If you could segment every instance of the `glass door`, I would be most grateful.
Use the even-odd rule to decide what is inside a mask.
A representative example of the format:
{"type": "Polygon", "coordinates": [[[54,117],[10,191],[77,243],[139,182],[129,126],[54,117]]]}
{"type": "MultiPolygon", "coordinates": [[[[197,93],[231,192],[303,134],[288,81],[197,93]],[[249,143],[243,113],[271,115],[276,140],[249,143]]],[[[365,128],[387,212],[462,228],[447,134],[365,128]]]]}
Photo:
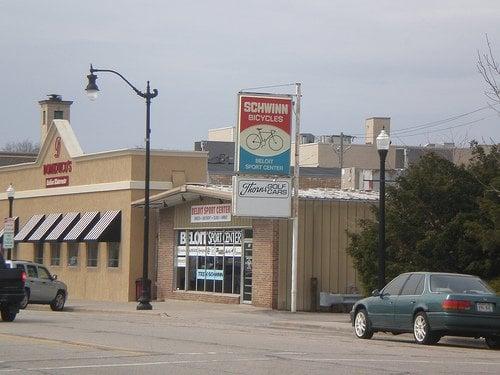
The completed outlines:
{"type": "Polygon", "coordinates": [[[245,238],[243,242],[243,265],[242,282],[243,286],[242,295],[242,303],[252,303],[252,255],[253,245],[252,238],[245,238]]]}

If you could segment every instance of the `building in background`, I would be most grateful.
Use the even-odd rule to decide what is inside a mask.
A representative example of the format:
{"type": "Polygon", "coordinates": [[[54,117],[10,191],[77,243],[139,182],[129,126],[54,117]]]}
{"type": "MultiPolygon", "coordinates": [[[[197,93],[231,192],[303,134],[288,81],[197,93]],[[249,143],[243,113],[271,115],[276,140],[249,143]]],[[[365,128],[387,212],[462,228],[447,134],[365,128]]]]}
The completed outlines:
{"type": "MultiPolygon", "coordinates": [[[[131,207],[131,202],[144,197],[144,181],[145,151],[141,149],[125,149],[86,154],[81,148],[70,123],[70,101],[64,101],[59,95],[51,95],[49,99],[39,102],[41,111],[41,138],[40,151],[35,160],[0,167],[0,180],[4,185],[0,193],[0,217],[8,216],[8,202],[5,190],[10,182],[16,190],[13,208],[14,216],[19,217],[19,230],[15,237],[14,259],[30,260],[45,264],[67,284],[71,297],[97,300],[128,301],[135,299],[135,280],[142,276],[143,230],[143,210],[131,207]]],[[[207,153],[191,151],[163,151],[151,150],[151,194],[156,194],[187,183],[205,183],[207,176],[207,153]]],[[[157,249],[156,214],[151,212],[149,255],[149,273],[152,280],[156,280],[157,249]]]]}

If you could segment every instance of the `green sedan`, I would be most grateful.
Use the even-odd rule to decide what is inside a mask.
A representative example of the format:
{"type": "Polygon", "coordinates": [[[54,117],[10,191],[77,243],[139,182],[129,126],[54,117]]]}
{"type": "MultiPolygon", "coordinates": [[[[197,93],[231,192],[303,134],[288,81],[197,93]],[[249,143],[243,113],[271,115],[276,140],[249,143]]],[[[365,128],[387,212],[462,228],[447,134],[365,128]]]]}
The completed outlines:
{"type": "Polygon", "coordinates": [[[415,340],[418,344],[430,345],[435,344],[444,336],[484,337],[489,348],[500,350],[500,297],[493,292],[484,281],[475,276],[449,273],[416,272],[400,274],[384,287],[381,291],[375,290],[370,297],[357,301],[354,305],[350,314],[355,334],[360,339],[370,339],[375,332],[413,333],[415,340]]]}

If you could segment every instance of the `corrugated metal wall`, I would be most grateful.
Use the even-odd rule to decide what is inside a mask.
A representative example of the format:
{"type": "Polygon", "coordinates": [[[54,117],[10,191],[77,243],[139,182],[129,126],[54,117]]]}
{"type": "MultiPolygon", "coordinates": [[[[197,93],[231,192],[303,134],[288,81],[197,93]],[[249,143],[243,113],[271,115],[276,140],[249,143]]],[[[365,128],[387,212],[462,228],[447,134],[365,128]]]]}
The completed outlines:
{"type": "MultiPolygon", "coordinates": [[[[297,310],[309,311],[311,306],[311,278],[315,277],[318,281],[318,292],[345,293],[352,293],[355,288],[361,289],[359,282],[351,260],[346,251],[348,243],[348,231],[358,231],[358,220],[373,216],[370,207],[373,203],[369,202],[316,200],[305,200],[300,202],[299,215],[299,238],[297,272],[298,279],[297,294],[297,310]]],[[[279,258],[279,276],[278,309],[290,309],[292,229],[291,221],[281,220],[280,225],[279,258]]]]}

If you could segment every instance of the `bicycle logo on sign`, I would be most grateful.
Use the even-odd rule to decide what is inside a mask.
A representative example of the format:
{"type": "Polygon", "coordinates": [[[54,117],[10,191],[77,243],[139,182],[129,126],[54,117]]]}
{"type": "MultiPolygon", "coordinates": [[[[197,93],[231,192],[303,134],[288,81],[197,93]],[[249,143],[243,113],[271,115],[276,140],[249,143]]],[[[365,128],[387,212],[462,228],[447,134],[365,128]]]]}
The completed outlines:
{"type": "Polygon", "coordinates": [[[263,131],[262,128],[257,128],[257,133],[251,133],[246,139],[246,143],[247,147],[251,150],[256,150],[262,148],[264,148],[267,144],[270,149],[274,151],[280,151],[283,147],[284,141],[280,135],[276,134],[276,130],[263,131]]]}

